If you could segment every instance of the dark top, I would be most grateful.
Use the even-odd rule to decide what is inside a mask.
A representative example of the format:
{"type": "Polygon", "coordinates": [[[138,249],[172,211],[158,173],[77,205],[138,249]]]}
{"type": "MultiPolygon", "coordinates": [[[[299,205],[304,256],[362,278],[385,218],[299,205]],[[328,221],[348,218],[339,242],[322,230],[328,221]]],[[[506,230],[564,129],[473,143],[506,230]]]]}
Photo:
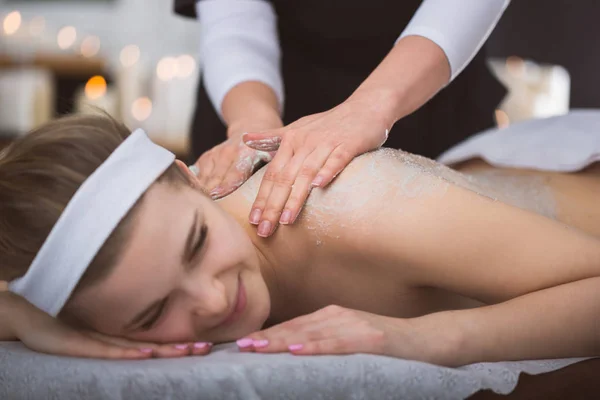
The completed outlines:
{"type": "MultiPolygon", "coordinates": [[[[342,102],[362,83],[388,53],[420,4],[419,0],[285,0],[271,0],[278,16],[278,30],[282,52],[281,67],[285,90],[284,124],[288,124],[304,116],[330,109],[342,102]]],[[[490,73],[485,61],[485,49],[482,49],[459,76],[419,110],[397,122],[394,126],[385,145],[433,158],[453,145],[471,135],[494,125],[494,111],[506,93],[505,89],[490,73]]],[[[191,139],[194,158],[226,139],[226,129],[210,103],[201,80],[199,87],[191,139]]],[[[183,15],[195,17],[195,0],[174,0],[175,11],[183,15]]]]}

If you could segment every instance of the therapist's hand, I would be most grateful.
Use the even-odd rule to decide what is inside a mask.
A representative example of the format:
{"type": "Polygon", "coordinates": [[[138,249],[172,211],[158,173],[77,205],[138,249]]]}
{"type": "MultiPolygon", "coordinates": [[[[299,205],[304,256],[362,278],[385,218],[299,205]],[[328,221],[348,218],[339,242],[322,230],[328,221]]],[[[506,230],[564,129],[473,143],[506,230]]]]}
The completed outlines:
{"type": "Polygon", "coordinates": [[[252,148],[265,151],[278,151],[268,166],[250,214],[250,223],[258,225],[258,234],[263,237],[268,237],[273,233],[278,223],[290,224],[295,221],[312,189],[316,187],[324,188],[358,155],[379,147],[386,141],[389,125],[371,100],[359,98],[351,98],[329,111],[308,116],[282,128],[260,133],[248,133],[243,136],[245,143],[252,148]]]}
{"type": "Polygon", "coordinates": [[[242,139],[242,133],[249,129],[268,129],[282,127],[282,122],[278,117],[271,120],[251,121],[241,121],[231,124],[228,129],[228,135],[229,139],[206,152],[195,162],[200,187],[207,191],[213,199],[221,198],[231,193],[241,186],[256,170],[261,164],[270,162],[275,152],[262,151],[253,149],[245,145],[242,139]]]}

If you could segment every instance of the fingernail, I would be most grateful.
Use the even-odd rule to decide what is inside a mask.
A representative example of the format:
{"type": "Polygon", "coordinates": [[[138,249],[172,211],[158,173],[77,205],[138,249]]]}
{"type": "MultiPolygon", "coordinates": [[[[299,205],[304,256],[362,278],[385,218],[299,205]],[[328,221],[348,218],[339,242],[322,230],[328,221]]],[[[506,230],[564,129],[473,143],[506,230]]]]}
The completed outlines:
{"type": "Polygon", "coordinates": [[[282,214],[280,219],[280,223],[283,224],[289,224],[291,220],[292,216],[292,212],[290,210],[286,209],[282,214]]]}
{"type": "Polygon", "coordinates": [[[188,349],[188,345],[186,344],[178,344],[180,345],[175,345],[174,347],[179,350],[184,350],[188,349]]]}
{"type": "Polygon", "coordinates": [[[288,346],[288,348],[291,351],[298,351],[302,349],[303,347],[303,345],[301,344],[295,344],[288,346]]]}
{"type": "Polygon", "coordinates": [[[253,340],[248,338],[242,338],[244,339],[237,340],[236,343],[240,348],[245,348],[249,347],[253,345],[253,340]]]}
{"type": "Polygon", "coordinates": [[[143,353],[147,353],[146,354],[154,352],[152,348],[140,348],[142,349],[138,349],[143,353]]]}
{"type": "Polygon", "coordinates": [[[223,190],[224,189],[220,186],[219,186],[215,188],[208,194],[211,196],[219,195],[223,190]]]}
{"type": "Polygon", "coordinates": [[[259,208],[253,210],[250,216],[250,223],[255,225],[259,223],[262,212],[259,208]]]}
{"type": "Polygon", "coordinates": [[[316,178],[312,181],[311,185],[317,187],[321,185],[324,181],[324,179],[323,177],[319,175],[320,176],[314,177],[316,178]]]}
{"type": "Polygon", "coordinates": [[[203,349],[213,344],[209,343],[210,342],[197,342],[195,343],[194,344],[194,348],[199,349],[203,349]]]}
{"type": "Polygon", "coordinates": [[[269,221],[264,221],[259,224],[258,232],[259,236],[261,236],[265,237],[269,235],[271,230],[271,222],[269,221]]]}
{"type": "Polygon", "coordinates": [[[256,340],[254,341],[253,342],[253,346],[256,348],[263,348],[267,346],[268,346],[269,342],[268,340],[256,340]]]}

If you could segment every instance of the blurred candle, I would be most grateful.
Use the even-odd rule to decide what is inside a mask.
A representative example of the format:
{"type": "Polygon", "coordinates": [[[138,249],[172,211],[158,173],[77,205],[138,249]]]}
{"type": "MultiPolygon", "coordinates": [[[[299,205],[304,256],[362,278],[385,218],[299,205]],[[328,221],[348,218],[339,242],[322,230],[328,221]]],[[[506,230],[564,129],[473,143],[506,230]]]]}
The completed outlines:
{"type": "Polygon", "coordinates": [[[75,28],[71,26],[66,26],[59,30],[57,37],[57,42],[60,49],[65,50],[73,46],[77,38],[77,32],[75,28]]]}
{"type": "Polygon", "coordinates": [[[139,47],[135,45],[128,45],[121,50],[120,55],[120,65],[117,69],[116,76],[117,83],[119,90],[119,96],[121,100],[120,111],[120,117],[126,124],[131,125],[136,122],[131,112],[131,108],[135,100],[143,96],[143,88],[145,79],[144,66],[140,59],[141,53],[139,47]]]}
{"type": "Polygon", "coordinates": [[[118,112],[118,94],[116,90],[108,87],[105,79],[101,76],[95,76],[90,78],[83,89],[78,91],[75,102],[76,106],[76,112],[81,113],[93,113],[97,111],[96,108],[99,108],[105,111],[112,116],[116,116],[118,112]]]}
{"type": "Polygon", "coordinates": [[[21,26],[22,22],[22,18],[20,12],[16,11],[12,11],[6,16],[3,21],[3,30],[5,35],[9,36],[14,34],[18,31],[21,26]]]}
{"type": "Polygon", "coordinates": [[[96,56],[98,54],[101,45],[100,40],[97,36],[87,36],[82,42],[80,51],[83,56],[89,58],[96,56]]]}

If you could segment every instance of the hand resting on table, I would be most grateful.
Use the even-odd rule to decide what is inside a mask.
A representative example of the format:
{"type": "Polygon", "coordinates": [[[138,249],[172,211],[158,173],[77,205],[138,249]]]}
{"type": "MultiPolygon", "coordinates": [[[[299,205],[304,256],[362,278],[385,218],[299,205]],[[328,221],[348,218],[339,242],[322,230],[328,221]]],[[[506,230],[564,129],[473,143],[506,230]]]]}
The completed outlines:
{"type": "Polygon", "coordinates": [[[204,355],[209,353],[211,349],[211,344],[203,343],[159,344],[135,341],[109,336],[83,329],[76,329],[43,312],[19,296],[6,291],[6,284],[0,280],[0,340],[19,340],[29,349],[39,352],[64,356],[107,359],[143,359],[155,357],[160,358],[180,357],[190,355],[204,355]]]}

